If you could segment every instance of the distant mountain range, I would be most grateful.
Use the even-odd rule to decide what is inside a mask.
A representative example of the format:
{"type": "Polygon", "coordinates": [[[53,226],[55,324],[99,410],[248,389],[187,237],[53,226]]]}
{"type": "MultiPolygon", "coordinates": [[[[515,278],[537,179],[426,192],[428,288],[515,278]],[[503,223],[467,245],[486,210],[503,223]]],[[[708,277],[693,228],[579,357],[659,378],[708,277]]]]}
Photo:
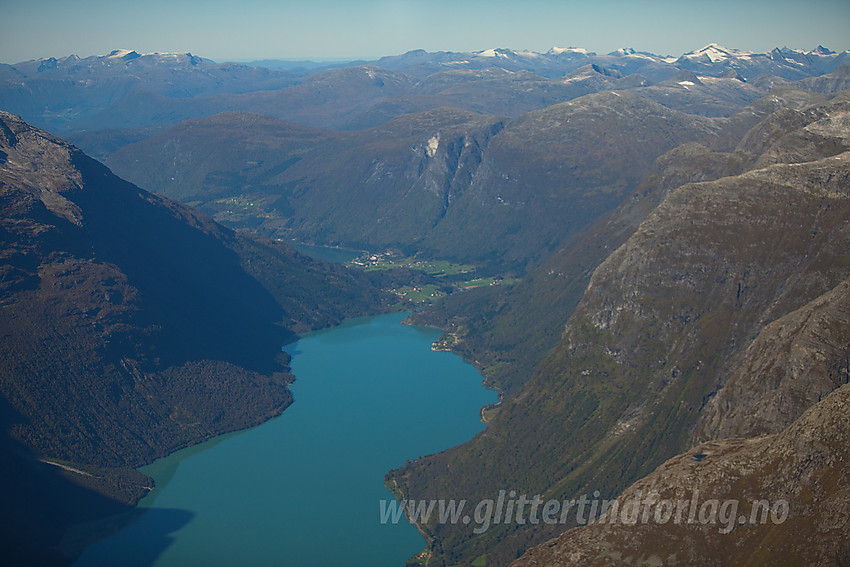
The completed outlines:
{"type": "Polygon", "coordinates": [[[436,68],[477,69],[496,67],[512,71],[527,70],[545,77],[554,78],[568,73],[583,65],[594,64],[614,69],[624,74],[640,73],[653,80],[663,80],[679,70],[688,70],[718,76],[730,70],[747,79],[767,73],[792,80],[830,72],[848,61],[848,52],[836,53],[820,46],[810,51],[785,48],[777,48],[767,53],[756,53],[725,48],[715,43],[698,50],[686,53],[678,57],[657,55],[625,48],[606,54],[598,54],[582,48],[563,48],[555,47],[544,53],[511,50],[502,48],[466,53],[412,51],[400,56],[380,58],[373,64],[415,75],[427,70],[433,73],[436,68]]]}
{"type": "MultiPolygon", "coordinates": [[[[414,50],[401,55],[383,57],[376,60],[359,60],[332,62],[274,60],[268,59],[242,63],[219,63],[187,53],[141,53],[126,49],[117,49],[106,55],[83,58],[73,55],[60,58],[53,57],[11,64],[0,64],[0,79],[31,78],[37,74],[59,73],[70,77],[86,68],[108,74],[120,74],[123,68],[137,72],[157,66],[183,70],[191,66],[208,71],[237,68],[300,69],[300,75],[319,69],[371,65],[401,71],[414,76],[426,75],[441,70],[500,68],[512,71],[525,70],[550,78],[561,76],[587,64],[610,66],[629,74],[641,68],[675,70],[686,69],[714,74],[733,68],[746,78],[769,72],[790,79],[827,73],[847,62],[848,52],[837,53],[821,46],[811,50],[776,48],[766,53],[758,53],[727,48],[713,43],[702,48],[677,56],[663,56],[630,48],[622,48],[607,54],[598,54],[583,48],[571,47],[554,47],[544,53],[495,48],[472,52],[428,52],[424,50],[414,50]]],[[[285,76],[285,73],[270,73],[268,77],[285,76]]]]}
{"type": "Polygon", "coordinates": [[[676,57],[663,57],[626,48],[603,56],[578,48],[554,48],[543,54],[497,49],[469,53],[417,52],[301,74],[235,64],[220,64],[188,54],[145,54],[119,49],[106,56],[39,60],[0,68],[0,106],[63,135],[134,183],[195,205],[221,222],[279,238],[356,247],[413,249],[464,262],[489,263],[494,269],[523,271],[559,248],[572,233],[619,203],[624,193],[636,187],[658,155],[713,128],[720,137],[750,125],[753,114],[735,114],[769,93],[787,86],[828,93],[848,87],[847,55],[820,47],[810,52],[780,48],[763,55],[711,46],[676,57]],[[251,207],[232,207],[244,197],[251,207]],[[428,188],[423,192],[404,192],[419,185],[428,188]],[[536,225],[525,219],[548,219],[536,225]],[[618,155],[616,168],[608,159],[618,155]]]}
{"type": "Polygon", "coordinates": [[[372,126],[403,113],[446,105],[492,114],[513,116],[600,90],[644,86],[665,81],[684,70],[701,76],[733,78],[749,82],[760,76],[771,76],[770,82],[793,81],[826,74],[849,62],[848,52],[836,53],[822,47],[809,51],[779,48],[763,54],[732,50],[713,44],[678,57],[660,56],[627,48],[603,55],[576,48],[554,48],[543,54],[497,48],[468,53],[412,51],[398,56],[305,69],[298,73],[277,69],[273,62],[265,61],[262,66],[216,62],[186,53],[141,53],[118,49],[105,56],[50,58],[0,66],[0,108],[18,114],[30,123],[58,132],[164,125],[232,110],[257,112],[307,125],[347,129],[372,126]],[[572,75],[583,66],[611,79],[604,84],[586,85],[582,74],[572,75]]]}

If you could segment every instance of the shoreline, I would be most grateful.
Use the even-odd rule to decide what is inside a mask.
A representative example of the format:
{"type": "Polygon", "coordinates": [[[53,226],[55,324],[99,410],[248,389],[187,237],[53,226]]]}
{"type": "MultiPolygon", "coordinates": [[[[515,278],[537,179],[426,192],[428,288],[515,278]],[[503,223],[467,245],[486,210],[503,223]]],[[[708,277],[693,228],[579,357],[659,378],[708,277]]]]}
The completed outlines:
{"type": "MultiPolygon", "coordinates": [[[[347,335],[358,336],[362,334],[371,334],[371,327],[370,322],[375,321],[374,325],[392,328],[397,326],[402,320],[411,314],[408,312],[400,313],[378,313],[367,316],[348,319],[337,325],[300,336],[295,342],[283,347],[283,349],[293,355],[299,352],[299,348],[293,345],[303,339],[309,338],[309,335],[317,334],[321,334],[330,330],[340,330],[348,328],[347,335]],[[358,329],[358,325],[366,325],[358,329]],[[378,321],[384,321],[380,324],[378,321]]],[[[170,457],[173,459],[175,454],[181,451],[204,451],[210,447],[209,443],[217,443],[222,441],[233,435],[240,435],[259,425],[263,425],[272,419],[282,414],[284,410],[288,408],[288,403],[287,406],[282,408],[273,415],[267,415],[265,419],[258,420],[256,424],[250,427],[235,430],[212,437],[170,453],[151,463],[139,467],[139,471],[147,476],[153,476],[159,480],[156,484],[156,488],[163,489],[167,484],[168,470],[171,465],[176,472],[177,466],[173,463],[160,463],[158,471],[147,467],[157,467],[157,461],[170,457]],[[166,474],[166,480],[160,475],[166,474]]],[[[127,520],[138,517],[132,514],[128,514],[118,517],[109,518],[98,526],[89,525],[80,527],[84,532],[78,530],[75,535],[87,532],[94,535],[97,539],[87,544],[80,552],[81,556],[85,551],[85,549],[107,538],[114,533],[116,526],[120,529],[127,526],[127,520]]],[[[307,380],[312,376],[307,369],[296,364],[289,370],[300,379],[307,380]]],[[[429,332],[424,340],[418,342],[417,350],[424,351],[424,356],[428,357],[429,344],[433,337],[435,336],[433,332],[429,332]]],[[[428,536],[420,527],[414,524],[416,528],[416,532],[410,532],[419,534],[418,540],[420,545],[423,543],[430,545],[428,536]]],[[[151,505],[152,501],[148,501],[148,505],[136,503],[132,510],[138,514],[144,512],[146,507],[151,505]]],[[[315,354],[315,350],[306,345],[303,350],[306,352],[315,354]]],[[[380,329],[376,329],[377,336],[382,337],[386,331],[380,329]]],[[[165,505],[163,501],[157,500],[153,507],[165,505]]],[[[398,376],[398,372],[396,372],[396,378],[392,378],[388,383],[388,387],[392,387],[391,385],[398,376]]],[[[403,336],[409,337],[410,333],[399,328],[403,336]]],[[[443,449],[448,449],[456,443],[447,443],[443,449]]],[[[385,471],[381,469],[377,477],[379,480],[385,471]]],[[[410,453],[407,458],[415,457],[418,453],[410,453]]],[[[151,492],[163,494],[157,490],[152,491],[148,491],[149,495],[151,492]]],[[[315,400],[316,396],[316,391],[310,397],[315,400]]],[[[428,560],[422,559],[426,564],[430,564],[428,560]]],[[[455,359],[458,364],[463,359],[455,359]]],[[[480,378],[480,373],[476,367],[476,372],[480,378]]],[[[478,382],[474,378],[470,384],[478,382]]],[[[312,415],[319,410],[311,410],[312,415]]],[[[476,405],[476,404],[468,409],[470,410],[476,405]]],[[[473,416],[467,415],[468,419],[473,416]]],[[[79,537],[76,541],[81,541],[79,537]]],[[[463,366],[461,363],[457,366],[463,366]]],[[[328,354],[332,354],[329,350],[328,354]]],[[[469,372],[468,368],[465,372],[469,372]]]]}

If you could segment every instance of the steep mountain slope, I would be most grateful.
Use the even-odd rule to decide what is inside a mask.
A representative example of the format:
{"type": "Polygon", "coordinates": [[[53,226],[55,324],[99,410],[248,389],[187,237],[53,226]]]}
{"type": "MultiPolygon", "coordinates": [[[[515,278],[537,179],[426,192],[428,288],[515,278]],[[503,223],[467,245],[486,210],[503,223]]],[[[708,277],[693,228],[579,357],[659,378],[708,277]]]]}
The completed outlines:
{"type": "Polygon", "coordinates": [[[850,444],[847,409],[850,404],[850,385],[844,385],[815,405],[781,433],[753,439],[732,439],[705,443],[660,465],[656,470],[627,489],[609,513],[590,526],[574,528],[553,541],[535,548],[511,565],[516,567],[547,566],[596,566],[616,564],[635,564],[707,566],[780,565],[843,566],[850,561],[850,527],[846,512],[850,503],[848,455],[850,444]],[[638,514],[628,511],[628,503],[641,502],[638,514]]]}
{"type": "MultiPolygon", "coordinates": [[[[293,400],[286,386],[292,381],[281,346],[298,332],[324,327],[348,317],[381,310],[382,294],[359,275],[300,256],[290,248],[233,232],[180,204],[147,193],[122,180],[72,146],[31,127],[4,112],[0,116],[0,324],[0,384],[5,432],[2,449],[15,457],[3,487],[4,498],[25,507],[15,492],[22,481],[15,472],[38,470],[47,494],[74,496],[57,483],[85,484],[108,496],[113,504],[137,500],[148,480],[126,469],[224,432],[253,425],[281,412],[293,400]],[[60,476],[33,459],[60,461],[69,468],[60,476]]],[[[51,549],[65,522],[91,514],[85,508],[66,517],[44,518],[44,533],[29,534],[38,548],[51,549]]],[[[57,508],[74,509],[63,500],[57,508]]]]}
{"type": "Polygon", "coordinates": [[[712,144],[719,129],[714,121],[673,111],[629,93],[605,92],[587,96],[524,115],[513,121],[494,138],[476,175],[469,187],[418,247],[433,254],[450,256],[460,240],[464,243],[463,257],[471,260],[493,256],[503,264],[521,269],[537,263],[562,246],[567,238],[619,204],[640,182],[649,171],[656,157],[684,142],[700,139],[712,144]]]}
{"type": "Polygon", "coordinates": [[[506,395],[516,393],[559,340],[564,324],[576,307],[595,268],[630,236],[651,211],[674,189],[687,183],[705,181],[740,173],[744,157],[733,153],[715,152],[698,143],[687,143],[657,158],[652,174],[619,207],[570,239],[568,243],[514,286],[482,288],[453,295],[411,316],[411,322],[443,328],[447,332],[439,341],[440,348],[449,349],[476,363],[485,376],[486,383],[506,395]]]}
{"type": "MultiPolygon", "coordinates": [[[[120,150],[107,162],[116,173],[140,186],[178,200],[206,205],[203,209],[209,212],[217,212],[218,208],[213,203],[219,199],[252,193],[300,159],[317,145],[327,142],[336,136],[333,132],[282,121],[258,114],[238,113],[224,113],[208,119],[190,120],[150,138],[120,150]]],[[[232,213],[227,219],[232,224],[236,223],[232,213]]],[[[262,200],[255,206],[266,210],[262,200]]]]}
{"type": "Polygon", "coordinates": [[[779,432],[838,387],[850,381],[850,293],[850,282],[844,282],[829,292],[797,310],[766,326],[748,348],[743,362],[711,399],[702,413],[695,438],[705,440],[738,437],[755,437],[779,432]]]}
{"type": "Polygon", "coordinates": [[[251,140],[267,136],[252,124],[221,117],[180,125],[151,139],[124,147],[107,161],[119,174],[155,192],[191,200],[221,221],[231,221],[231,202],[214,203],[210,196],[189,195],[183,186],[199,186],[197,193],[214,189],[213,197],[245,197],[256,206],[251,226],[277,237],[356,247],[414,249],[431,256],[522,270],[558,249],[570,235],[618,205],[649,171],[656,157],[684,142],[698,140],[717,144],[722,123],[674,111],[629,93],[599,93],[524,115],[510,122],[447,108],[405,116],[366,131],[335,135],[304,153],[277,146],[256,150],[260,157],[248,157],[257,145],[251,140]],[[209,160],[211,138],[204,140],[193,132],[228,128],[220,136],[235,140],[233,158],[209,160]],[[188,174],[190,183],[180,183],[188,174]]]}
{"type": "MultiPolygon", "coordinates": [[[[687,143],[672,150],[657,159],[652,172],[620,206],[568,240],[566,245],[514,286],[482,288],[452,296],[413,315],[411,321],[444,329],[448,332],[440,340],[440,348],[447,348],[476,363],[489,385],[508,395],[517,391],[528,379],[562,334],[564,322],[571,315],[585,288],[594,269],[632,234],[651,211],[674,189],[687,183],[705,181],[742,173],[756,162],[760,153],[768,151],[769,144],[745,144],[735,148],[754,125],[780,108],[799,111],[824,103],[824,97],[805,91],[783,88],[747,107],[723,122],[719,146],[727,151],[713,151],[699,143],[687,143]]],[[[777,133],[784,127],[794,129],[790,123],[783,126],[759,127],[756,131],[777,133]]],[[[757,139],[753,133],[747,140],[757,139]]],[[[840,97],[833,104],[841,105],[840,97]]]]}
{"type": "MultiPolygon", "coordinates": [[[[707,401],[742,362],[747,348],[764,327],[833,288],[849,275],[846,254],[850,238],[846,219],[850,218],[850,154],[845,143],[846,96],[839,96],[825,106],[794,111],[809,122],[780,121],[786,130],[774,131],[773,140],[779,147],[790,134],[799,140],[797,156],[819,151],[821,159],[788,165],[778,164],[714,181],[684,185],[672,191],[629,238],[597,268],[558,345],[519,392],[505,399],[500,410],[491,413],[487,430],[469,443],[394,471],[387,477],[407,498],[493,499],[500,488],[548,498],[567,499],[598,490],[608,499],[671,456],[689,448],[707,401]]],[[[431,523],[423,527],[432,539],[432,551],[447,564],[468,562],[486,552],[488,564],[506,564],[531,543],[543,541],[566,526],[495,526],[477,537],[470,526],[431,523]]],[[[749,161],[743,150],[740,156],[716,156],[730,174],[749,161]]],[[[787,113],[781,110],[761,123],[764,130],[787,113]]]]}

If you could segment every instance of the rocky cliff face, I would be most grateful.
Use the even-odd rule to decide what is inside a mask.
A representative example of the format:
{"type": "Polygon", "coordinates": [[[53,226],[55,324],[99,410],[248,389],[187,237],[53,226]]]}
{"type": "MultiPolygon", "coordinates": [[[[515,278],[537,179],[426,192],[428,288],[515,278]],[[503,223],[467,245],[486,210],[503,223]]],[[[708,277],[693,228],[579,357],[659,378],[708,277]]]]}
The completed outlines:
{"type": "Polygon", "coordinates": [[[470,261],[480,258],[495,257],[502,263],[520,271],[535,265],[563,246],[567,239],[619,205],[651,170],[654,160],[667,151],[685,142],[701,140],[708,144],[720,143],[722,124],[718,121],[677,112],[627,92],[606,92],[587,96],[524,115],[509,123],[492,141],[468,189],[419,245],[422,250],[438,256],[461,254],[470,261]]]}
{"type": "Polygon", "coordinates": [[[807,410],[842,385],[850,382],[850,282],[844,281],[827,293],[765,327],[747,349],[744,360],[702,411],[696,437],[703,440],[736,437],[754,437],[780,432],[807,410]]]}
{"type": "MultiPolygon", "coordinates": [[[[747,412],[755,413],[774,432],[801,414],[809,403],[845,381],[846,341],[841,302],[831,303],[829,313],[818,309],[818,297],[840,296],[850,272],[846,251],[850,248],[850,155],[844,142],[845,97],[841,94],[830,101],[794,112],[780,111],[759,124],[734,153],[716,154],[693,147],[668,156],[688,175],[734,173],[712,181],[686,184],[671,190],[624,243],[597,267],[559,342],[528,383],[493,415],[487,430],[469,443],[393,472],[390,477],[412,497],[494,498],[481,487],[495,486],[561,499],[597,491],[609,498],[671,457],[690,448],[699,435],[701,420],[709,420],[716,435],[721,424],[731,431],[747,412]],[[729,378],[758,366],[746,357],[770,342],[772,321],[798,339],[810,337],[821,346],[791,350],[789,360],[797,362],[804,352],[828,357],[808,367],[827,376],[804,374],[813,398],[794,397],[793,377],[803,377],[804,367],[770,378],[780,389],[774,393],[769,384],[729,378]],[[768,130],[773,132],[758,155],[783,156],[792,163],[763,164],[745,148],[768,130]],[[837,325],[834,333],[808,327],[798,320],[822,315],[837,325]],[[752,163],[758,168],[735,175],[736,168],[748,169],[752,163]],[[750,393],[739,399],[734,393],[748,388],[750,393]],[[818,160],[801,159],[814,153],[818,160]]],[[[428,525],[440,557],[448,564],[487,553],[490,563],[507,564],[517,550],[555,534],[559,527],[542,525],[496,526],[476,537],[454,526],[428,525]]],[[[676,176],[673,162],[663,169],[676,176]]]]}
{"type": "Polygon", "coordinates": [[[558,538],[537,547],[512,564],[516,567],[595,566],[623,564],[710,566],[785,565],[840,566],[850,564],[850,518],[847,513],[850,502],[848,455],[850,440],[847,413],[850,408],[850,385],[845,385],[826,396],[780,433],[749,439],[730,439],[704,443],[662,464],[656,470],[628,488],[594,524],[571,529],[558,538]]]}

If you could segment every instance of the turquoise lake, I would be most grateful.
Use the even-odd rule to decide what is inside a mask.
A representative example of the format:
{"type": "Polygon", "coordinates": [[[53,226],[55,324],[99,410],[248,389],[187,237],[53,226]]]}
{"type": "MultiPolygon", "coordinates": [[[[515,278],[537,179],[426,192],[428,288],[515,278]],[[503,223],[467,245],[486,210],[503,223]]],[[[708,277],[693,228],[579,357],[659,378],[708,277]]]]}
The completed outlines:
{"type": "Polygon", "coordinates": [[[409,460],[459,444],[483,429],[478,408],[496,401],[496,393],[482,387],[479,372],[454,354],[429,350],[440,331],[399,324],[405,315],[395,314],[355,320],[336,328],[312,334],[287,347],[296,381],[292,389],[296,401],[279,417],[247,431],[227,435],[174,454],[140,470],[156,479],[156,489],[139,504],[144,511],[137,521],[115,535],[87,549],[76,565],[80,567],[100,565],[171,566],[207,565],[371,566],[399,566],[426,546],[418,531],[404,519],[396,525],[380,522],[380,501],[394,498],[382,485],[385,472],[409,460]]]}

